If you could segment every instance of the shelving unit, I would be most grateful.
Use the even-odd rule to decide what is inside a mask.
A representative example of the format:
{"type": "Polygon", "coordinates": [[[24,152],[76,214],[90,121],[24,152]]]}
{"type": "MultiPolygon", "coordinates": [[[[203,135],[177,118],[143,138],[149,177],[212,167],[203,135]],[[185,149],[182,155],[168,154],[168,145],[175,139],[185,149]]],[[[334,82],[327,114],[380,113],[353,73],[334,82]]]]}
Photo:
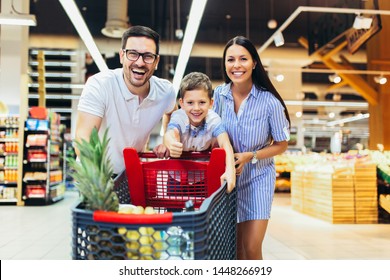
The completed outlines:
{"type": "Polygon", "coordinates": [[[23,177],[22,198],[26,204],[49,204],[62,200],[65,190],[63,171],[63,141],[60,130],[59,115],[55,113],[50,113],[48,119],[27,119],[25,127],[25,144],[23,160],[23,177]]]}
{"type": "Polygon", "coordinates": [[[19,123],[19,116],[3,115],[5,116],[0,116],[0,204],[15,204],[18,202],[17,195],[17,186],[18,164],[18,159],[19,141],[18,137],[19,123]]]}

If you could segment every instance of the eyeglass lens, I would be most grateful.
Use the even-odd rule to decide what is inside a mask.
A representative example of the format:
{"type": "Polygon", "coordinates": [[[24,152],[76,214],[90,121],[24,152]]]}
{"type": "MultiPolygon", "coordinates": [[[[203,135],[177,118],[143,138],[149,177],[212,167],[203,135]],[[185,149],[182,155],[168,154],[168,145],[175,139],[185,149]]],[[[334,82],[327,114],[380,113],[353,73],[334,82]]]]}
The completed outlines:
{"type": "Polygon", "coordinates": [[[149,63],[149,64],[154,62],[156,57],[154,54],[150,53],[140,53],[136,51],[132,50],[125,50],[127,58],[131,61],[135,61],[139,59],[139,56],[142,56],[142,58],[145,63],[149,63]]]}

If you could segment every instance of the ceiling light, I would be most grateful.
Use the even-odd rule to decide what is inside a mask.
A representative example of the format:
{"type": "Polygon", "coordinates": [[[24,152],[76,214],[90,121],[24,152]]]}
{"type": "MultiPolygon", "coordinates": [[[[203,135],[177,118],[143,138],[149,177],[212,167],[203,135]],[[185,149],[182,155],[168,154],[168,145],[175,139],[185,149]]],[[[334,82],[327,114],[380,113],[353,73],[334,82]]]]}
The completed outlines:
{"type": "Polygon", "coordinates": [[[25,14],[14,14],[12,13],[8,14],[0,13],[0,25],[11,25],[30,26],[35,26],[37,25],[35,15],[25,14]]]}
{"type": "Polygon", "coordinates": [[[333,98],[332,96],[333,101],[337,101],[336,102],[341,100],[341,94],[333,94],[333,98]]]}
{"type": "Polygon", "coordinates": [[[278,24],[276,20],[274,19],[270,19],[267,24],[268,28],[270,29],[274,29],[276,28],[278,24]]]}
{"type": "Polygon", "coordinates": [[[387,78],[385,76],[381,75],[379,76],[375,76],[374,79],[375,82],[382,85],[387,83],[387,78]]]}
{"type": "Polygon", "coordinates": [[[334,112],[330,112],[328,115],[329,118],[334,118],[335,117],[335,113],[334,112]]]}
{"type": "Polygon", "coordinates": [[[107,19],[105,24],[105,28],[101,29],[102,34],[108,37],[113,38],[122,38],[123,33],[128,29],[130,25],[129,23],[129,19],[127,15],[128,11],[128,0],[107,0],[107,19]]]}
{"type": "Polygon", "coordinates": [[[285,42],[284,39],[283,34],[281,32],[277,32],[274,37],[274,42],[276,47],[278,47],[283,46],[285,42]]]}
{"type": "Polygon", "coordinates": [[[301,118],[302,116],[302,111],[297,111],[295,114],[297,118],[301,118]]]}
{"type": "Polygon", "coordinates": [[[180,84],[184,74],[192,49],[196,35],[197,35],[200,22],[203,16],[204,10],[208,0],[200,0],[198,1],[193,1],[191,5],[189,17],[186,27],[178,59],[172,83],[176,93],[178,93],[180,84]]]}
{"type": "Polygon", "coordinates": [[[175,31],[175,35],[178,40],[182,40],[184,35],[184,32],[182,28],[181,27],[181,14],[180,1],[176,1],[177,19],[177,27],[175,31]]]}
{"type": "Polygon", "coordinates": [[[108,67],[99,50],[85,22],[77,6],[73,0],[59,0],[64,9],[84,43],[95,62],[100,71],[107,70],[108,67]]]}
{"type": "Polygon", "coordinates": [[[373,19],[370,17],[365,17],[361,15],[357,15],[355,18],[353,25],[353,28],[356,29],[369,29],[371,26],[373,19]]]}
{"type": "Polygon", "coordinates": [[[299,100],[304,100],[305,98],[305,93],[303,92],[299,92],[296,94],[296,98],[299,100]]]}
{"type": "Polygon", "coordinates": [[[279,82],[282,82],[284,79],[284,75],[282,74],[278,74],[274,76],[275,80],[279,82]]]}
{"type": "Polygon", "coordinates": [[[175,35],[178,40],[181,40],[183,38],[184,34],[183,30],[181,29],[176,29],[175,31],[175,35]]]}
{"type": "Polygon", "coordinates": [[[271,0],[270,5],[270,18],[272,18],[268,21],[267,25],[269,29],[275,29],[278,25],[277,21],[273,18],[274,14],[273,11],[274,5],[273,0],[271,0]]]}
{"type": "Polygon", "coordinates": [[[12,1],[11,10],[9,13],[0,13],[0,25],[9,25],[30,26],[36,26],[37,24],[36,20],[35,15],[27,14],[16,11],[14,7],[12,1]]]}
{"type": "Polygon", "coordinates": [[[341,77],[337,74],[333,74],[328,76],[330,82],[336,83],[336,84],[341,82],[341,77]]]}

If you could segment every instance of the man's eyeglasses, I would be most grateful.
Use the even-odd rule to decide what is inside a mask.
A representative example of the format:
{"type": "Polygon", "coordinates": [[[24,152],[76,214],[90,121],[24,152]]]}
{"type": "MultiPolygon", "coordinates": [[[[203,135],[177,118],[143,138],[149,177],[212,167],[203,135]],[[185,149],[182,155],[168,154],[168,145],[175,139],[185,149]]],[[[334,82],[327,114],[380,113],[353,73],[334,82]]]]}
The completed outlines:
{"type": "Polygon", "coordinates": [[[148,64],[152,64],[156,59],[158,55],[149,52],[143,53],[138,52],[134,50],[128,49],[123,49],[123,51],[128,60],[133,61],[137,61],[141,55],[143,60],[143,61],[148,64]]]}

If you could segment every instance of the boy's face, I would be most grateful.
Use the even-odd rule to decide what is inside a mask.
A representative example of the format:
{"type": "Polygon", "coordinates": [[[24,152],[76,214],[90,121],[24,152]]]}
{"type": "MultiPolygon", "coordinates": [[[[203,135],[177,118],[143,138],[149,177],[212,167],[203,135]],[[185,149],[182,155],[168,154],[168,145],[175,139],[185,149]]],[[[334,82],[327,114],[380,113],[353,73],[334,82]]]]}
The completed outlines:
{"type": "Polygon", "coordinates": [[[186,91],[184,97],[179,99],[180,104],[181,108],[185,111],[189,119],[190,123],[195,126],[198,126],[202,124],[207,115],[208,111],[212,106],[213,102],[208,96],[208,92],[202,89],[196,89],[194,90],[186,91]]]}

